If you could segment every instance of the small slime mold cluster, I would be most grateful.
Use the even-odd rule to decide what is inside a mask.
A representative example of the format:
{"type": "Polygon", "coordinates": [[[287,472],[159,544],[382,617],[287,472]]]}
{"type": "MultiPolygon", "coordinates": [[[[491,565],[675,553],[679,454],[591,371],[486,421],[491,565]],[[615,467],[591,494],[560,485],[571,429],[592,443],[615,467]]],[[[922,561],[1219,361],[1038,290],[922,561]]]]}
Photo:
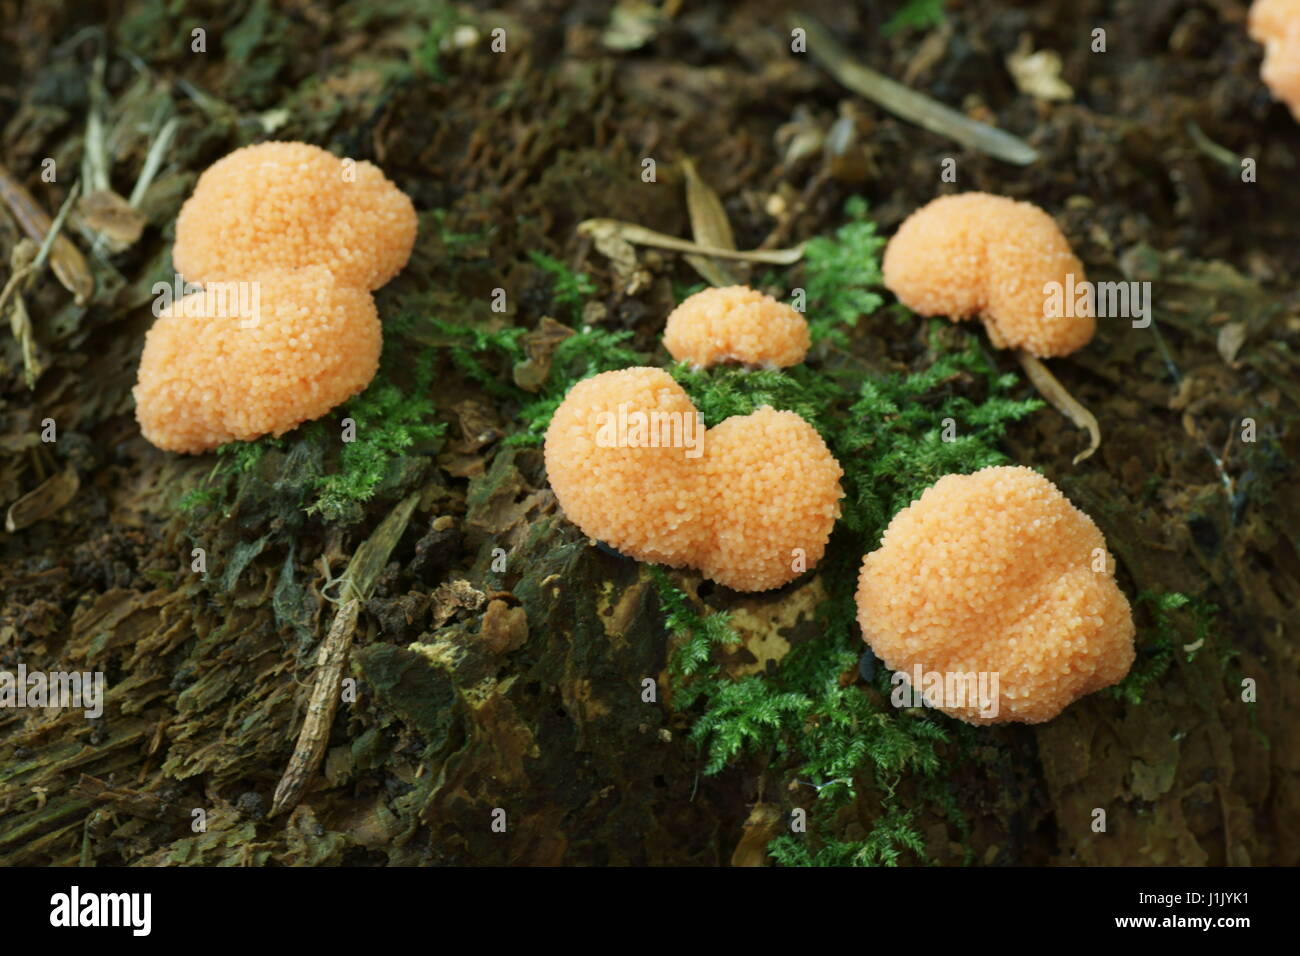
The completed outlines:
{"type": "Polygon", "coordinates": [[[885,285],[908,307],[922,316],[946,316],[956,320],[981,317],[994,346],[1020,348],[1039,358],[1068,355],[1087,344],[1095,333],[1095,321],[1090,309],[1080,316],[1073,308],[1056,317],[1044,316],[1044,285],[1050,282],[1083,284],[1085,270],[1052,218],[1036,205],[990,194],[973,192],[936,198],[906,218],[886,248],[882,264],[885,285]]]}
{"type": "Polygon", "coordinates": [[[370,163],[341,160],[321,148],[302,143],[273,142],[238,149],[206,170],[179,214],[173,260],[185,279],[204,287],[161,310],[146,339],[135,390],[136,412],[144,437],[161,449],[192,453],[205,452],[227,442],[281,434],[323,414],[365,388],[376,373],[383,336],[371,292],[403,269],[415,241],[416,219],[413,203],[370,163]]]}
{"type": "MultiPolygon", "coordinates": [[[[863,560],[856,603],[865,641],[895,671],[998,677],[991,699],[927,697],[926,702],[968,723],[1048,721],[1077,698],[1121,680],[1134,660],[1134,624],[1099,529],[1048,480],[1025,467],[992,467],[970,475],[947,475],[894,517],[879,547],[863,560]]],[[[545,442],[546,471],[561,508],[585,534],[639,560],[697,569],[711,579],[743,592],[781,587],[821,560],[840,509],[842,469],[815,429],[795,413],[764,407],[706,430],[686,392],[662,369],[643,367],[599,374],[572,387],[552,418],[545,442]],[[622,429],[638,420],[643,427],[631,441],[622,429]]],[[[925,315],[982,316],[996,345],[1020,347],[1040,356],[1065,354],[1086,345],[1095,328],[1093,316],[1044,317],[1043,285],[1073,275],[1082,283],[1083,267],[1049,215],[1032,205],[978,192],[936,199],[905,221],[885,252],[884,279],[904,303],[925,315]]],[[[701,368],[728,361],[769,368],[802,362],[811,342],[800,313],[750,288],[707,289],[686,299],[669,317],[663,343],[675,358],[701,368]]]]}
{"type": "Polygon", "coordinates": [[[783,585],[820,560],[840,509],[842,470],[816,430],[797,414],[765,406],[746,416],[734,416],[707,430],[685,391],[663,369],[643,367],[603,373],[575,384],[556,411],[546,436],[545,457],[549,481],[566,516],[588,535],[632,557],[676,567],[696,567],[708,577],[738,591],[762,591],[783,585]],[[637,435],[612,428],[624,416],[634,424],[642,414],[647,428],[637,435]]]}
{"type": "Polygon", "coordinates": [[[811,344],[807,323],[797,310],[769,296],[744,286],[706,289],[687,298],[668,316],[662,342],[674,359],[702,368],[732,362],[767,368],[786,367],[802,363],[811,344]]]}
{"type": "Polygon", "coordinates": [[[1026,467],[991,467],[969,475],[945,475],[891,520],[878,549],[864,557],[857,595],[859,620],[865,640],[892,670],[905,673],[998,674],[999,697],[990,713],[972,699],[938,701],[937,706],[952,716],[977,724],[1013,721],[1036,723],[1051,719],[1079,697],[1120,681],[1133,663],[1135,630],[1128,602],[1114,581],[1114,562],[1097,527],[1048,480],[1026,467]]]}

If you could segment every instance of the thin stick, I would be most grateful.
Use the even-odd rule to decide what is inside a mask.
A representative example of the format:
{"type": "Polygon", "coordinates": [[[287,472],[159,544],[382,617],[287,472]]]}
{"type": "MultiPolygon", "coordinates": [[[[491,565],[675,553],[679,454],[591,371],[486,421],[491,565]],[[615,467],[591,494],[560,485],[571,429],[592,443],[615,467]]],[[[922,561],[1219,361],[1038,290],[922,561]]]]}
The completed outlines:
{"type": "Polygon", "coordinates": [[[599,239],[606,238],[616,238],[631,243],[720,258],[779,265],[791,265],[803,257],[804,244],[789,249],[740,251],[704,245],[659,233],[632,223],[609,219],[588,219],[579,224],[577,230],[579,234],[599,239]]]}
{"type": "Polygon", "coordinates": [[[294,752],[274,794],[271,812],[273,816],[296,805],[301,798],[303,790],[323,758],[339,699],[339,689],[343,671],[353,639],[361,603],[355,596],[346,600],[336,614],[318,655],[315,682],[304,722],[294,752]]]}
{"type": "Polygon", "coordinates": [[[1089,447],[1075,457],[1072,463],[1076,465],[1093,455],[1099,446],[1101,438],[1098,423],[1092,413],[1074,398],[1039,359],[1018,348],[1016,356],[1033,385],[1046,400],[1076,426],[1087,431],[1090,437],[1089,447]]]}
{"type": "Polygon", "coordinates": [[[163,126],[158,136],[151,145],[141,172],[128,201],[130,206],[139,207],[149,187],[152,183],[170,146],[179,124],[178,118],[172,117],[163,126]]]}
{"type": "Polygon", "coordinates": [[[790,25],[805,31],[810,52],[840,83],[909,122],[1005,161],[1026,166],[1038,159],[1037,151],[1023,140],[989,125],[977,121],[856,62],[826,29],[808,17],[791,17],[790,25]]]}
{"type": "Polygon", "coordinates": [[[272,817],[296,806],[324,756],[339,699],[340,684],[353,640],[361,606],[406,526],[418,500],[419,495],[410,495],[397,506],[355,552],[341,580],[340,596],[341,604],[317,655],[315,681],[304,721],[294,751],[274,793],[271,811],[272,817]]]}

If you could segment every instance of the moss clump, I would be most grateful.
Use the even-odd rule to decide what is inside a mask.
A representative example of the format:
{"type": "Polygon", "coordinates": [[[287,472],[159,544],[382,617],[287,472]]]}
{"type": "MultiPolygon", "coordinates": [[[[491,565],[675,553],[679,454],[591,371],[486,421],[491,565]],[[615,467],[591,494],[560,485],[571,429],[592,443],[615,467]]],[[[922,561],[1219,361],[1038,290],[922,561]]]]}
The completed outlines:
{"type": "Polygon", "coordinates": [[[432,359],[426,356],[416,362],[417,382],[408,393],[389,382],[379,380],[343,407],[343,416],[355,421],[356,439],[343,444],[338,456],[337,471],[319,476],[313,483],[316,498],[308,508],[308,513],[320,513],[326,520],[341,520],[356,517],[362,504],[370,500],[404,452],[420,444],[432,443],[442,436],[447,425],[432,421],[435,410],[429,389],[432,366],[432,359]]]}
{"type": "Polygon", "coordinates": [[[768,848],[770,855],[783,866],[897,866],[906,851],[921,857],[924,852],[923,842],[913,823],[915,816],[914,811],[894,807],[886,814],[877,819],[867,838],[859,841],[843,840],[832,837],[824,838],[814,849],[793,834],[783,834],[773,839],[768,848]]]}
{"type": "Polygon", "coordinates": [[[371,500],[409,452],[425,445],[430,451],[446,429],[445,424],[435,421],[436,410],[430,394],[435,359],[428,349],[414,360],[411,386],[401,389],[382,370],[364,391],[339,407],[334,414],[341,426],[329,429],[323,421],[311,422],[279,438],[267,436],[252,442],[232,442],[217,448],[218,462],[202,486],[184,495],[179,507],[192,513],[224,503],[233,487],[237,496],[246,476],[254,474],[269,451],[282,452],[286,465],[276,482],[280,502],[293,501],[308,515],[318,515],[328,521],[352,522],[360,519],[364,504],[371,500]],[[350,418],[354,423],[354,440],[339,442],[342,421],[350,418]],[[337,447],[337,454],[331,466],[330,452],[337,447]]]}
{"type": "Polygon", "coordinates": [[[890,18],[885,25],[883,31],[888,37],[910,29],[917,30],[924,30],[940,26],[946,21],[944,8],[946,0],[907,0],[890,18]]]}
{"type": "Polygon", "coordinates": [[[1200,597],[1193,597],[1177,592],[1158,593],[1145,591],[1136,596],[1135,609],[1140,612],[1144,607],[1150,614],[1151,624],[1139,629],[1136,645],[1137,657],[1128,675],[1120,683],[1103,690],[1106,695],[1133,705],[1142,704],[1149,688],[1163,677],[1173,663],[1179,644],[1191,649],[1185,651],[1188,662],[1192,661],[1210,636],[1217,607],[1200,597]],[[1191,642],[1182,637],[1187,631],[1176,626],[1175,612],[1183,608],[1190,617],[1191,642]]]}
{"type": "MultiPolygon", "coordinates": [[[[672,370],[710,425],[766,404],[796,411],[817,428],[845,470],[844,514],[818,571],[829,595],[818,611],[818,637],[795,645],[774,669],[732,680],[713,661],[717,646],[738,642],[725,614],[702,615],[662,569],[653,573],[668,628],[680,641],[671,662],[675,706],[700,711],[690,736],[704,749],[704,773],[716,773],[746,756],[762,755],[783,778],[809,785],[816,794],[808,833],[779,835],[768,847],[773,858],[785,865],[894,865],[908,856],[923,858],[923,844],[914,823],[919,801],[967,831],[948,778],[971,747],[961,742],[970,729],[936,712],[905,713],[888,705],[890,674],[877,667],[872,694],[856,683],[863,646],[854,621],[856,574],[862,555],[875,547],[890,519],[944,474],[970,472],[1009,461],[997,444],[1009,425],[1043,406],[1038,399],[1017,397],[1024,385],[1016,374],[1002,374],[988,362],[976,336],[936,320],[927,325],[928,364],[903,374],[873,376],[843,364],[815,371],[803,365],[780,371],[748,372],[732,368],[672,370]],[[835,814],[866,789],[879,798],[879,810],[865,839],[845,840],[835,814]],[[897,795],[906,781],[911,803],[905,807],[897,795]]],[[[881,304],[873,292],[880,243],[857,209],[833,238],[811,241],[805,271],[810,298],[827,318],[820,337],[839,343],[859,315],[881,304]]],[[[1167,613],[1190,602],[1182,595],[1144,596],[1155,612],[1155,635],[1140,664],[1114,694],[1135,703],[1172,660],[1174,631],[1167,613]]]]}
{"type": "Polygon", "coordinates": [[[433,326],[444,340],[453,363],[465,375],[502,400],[523,426],[505,440],[507,446],[540,446],[555,410],[571,387],[579,381],[599,373],[644,364],[646,357],[625,345],[633,333],[590,327],[583,327],[559,343],[551,355],[549,375],[538,394],[527,391],[513,383],[511,369],[526,357],[522,339],[527,330],[514,327],[491,331],[434,320],[433,326]]]}
{"type": "Polygon", "coordinates": [[[587,300],[595,294],[596,287],[585,273],[575,272],[558,260],[538,251],[534,250],[529,252],[529,257],[533,263],[549,276],[551,283],[551,298],[557,309],[566,315],[570,324],[576,324],[581,318],[583,308],[587,300]]]}
{"type": "Polygon", "coordinates": [[[846,328],[853,328],[861,316],[873,314],[884,302],[878,291],[883,285],[879,259],[886,240],[877,234],[875,223],[867,218],[867,203],[858,196],[846,202],[845,210],[848,221],[831,237],[815,237],[806,244],[803,268],[809,318],[809,332],[813,342],[825,341],[842,346],[847,344],[846,328]]]}
{"type": "Polygon", "coordinates": [[[711,426],[731,415],[745,415],[765,404],[799,413],[819,431],[845,470],[844,524],[857,533],[870,533],[866,542],[874,545],[888,520],[944,474],[969,472],[1008,461],[996,445],[1008,425],[1044,406],[1039,399],[1018,399],[1011,394],[1021,381],[1015,373],[999,373],[987,363],[974,336],[957,332],[962,344],[951,346],[953,331],[936,319],[930,326],[930,345],[935,358],[927,368],[904,375],[888,375],[874,380],[853,369],[815,371],[803,365],[780,371],[748,372],[728,367],[695,371],[680,365],[671,370],[711,426]]]}

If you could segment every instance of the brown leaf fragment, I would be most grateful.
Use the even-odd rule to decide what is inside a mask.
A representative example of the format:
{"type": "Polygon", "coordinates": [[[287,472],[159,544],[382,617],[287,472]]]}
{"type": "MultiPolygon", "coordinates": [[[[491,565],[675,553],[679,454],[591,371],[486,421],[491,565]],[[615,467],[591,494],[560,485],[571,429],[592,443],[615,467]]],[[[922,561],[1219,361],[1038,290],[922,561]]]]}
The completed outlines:
{"type": "Polygon", "coordinates": [[[433,625],[435,629],[441,627],[453,616],[461,610],[475,611],[483,605],[486,596],[466,580],[456,580],[449,583],[441,584],[433,593],[433,625]]]}
{"type": "Polygon", "coordinates": [[[522,340],[526,358],[514,366],[512,373],[515,384],[529,392],[538,392],[549,377],[553,353],[560,343],[574,334],[574,330],[548,316],[543,316],[537,327],[525,335],[522,340]]]}
{"type": "Polygon", "coordinates": [[[146,222],[145,216],[112,190],[98,190],[82,197],[77,201],[76,210],[86,228],[102,237],[109,251],[114,254],[124,251],[132,246],[140,237],[146,222]]]}
{"type": "MultiPolygon", "coordinates": [[[[73,294],[77,305],[86,305],[95,289],[94,278],[84,257],[74,244],[65,236],[59,234],[69,205],[66,201],[56,220],[51,220],[46,212],[4,166],[0,164],[0,198],[22,230],[31,240],[42,245],[50,243],[48,255],[50,267],[63,286],[73,294]]],[[[80,184],[74,184],[68,199],[74,199],[80,184]]]]}
{"type": "Polygon", "coordinates": [[[502,434],[499,420],[494,410],[485,404],[473,399],[466,399],[454,406],[452,411],[456,414],[463,438],[452,447],[454,451],[467,454],[479,451],[483,447],[497,440],[502,434]]]}
{"type": "Polygon", "coordinates": [[[767,845],[781,829],[781,816],[779,807],[775,804],[767,803],[758,803],[752,809],[743,826],[743,834],[730,860],[731,865],[735,867],[759,867],[771,865],[771,859],[767,853],[767,845]]]}
{"type": "MultiPolygon", "coordinates": [[[[688,209],[694,240],[703,245],[732,250],[736,249],[733,231],[721,201],[717,194],[699,175],[692,160],[688,158],[682,161],[686,182],[688,209]]],[[[738,278],[733,268],[727,264],[705,256],[687,255],[685,260],[707,281],[717,288],[736,284],[738,278]]]]}
{"type": "Polygon", "coordinates": [[[1236,356],[1246,341],[1248,333],[1248,328],[1245,322],[1230,322],[1220,327],[1216,342],[1218,351],[1224,362],[1230,367],[1235,369],[1240,367],[1240,363],[1236,361],[1236,356]]]}
{"type": "Polygon", "coordinates": [[[57,513],[72,500],[80,486],[79,478],[74,470],[70,468],[48,478],[34,489],[15,501],[8,509],[5,525],[8,532],[13,533],[30,526],[57,513]]]}

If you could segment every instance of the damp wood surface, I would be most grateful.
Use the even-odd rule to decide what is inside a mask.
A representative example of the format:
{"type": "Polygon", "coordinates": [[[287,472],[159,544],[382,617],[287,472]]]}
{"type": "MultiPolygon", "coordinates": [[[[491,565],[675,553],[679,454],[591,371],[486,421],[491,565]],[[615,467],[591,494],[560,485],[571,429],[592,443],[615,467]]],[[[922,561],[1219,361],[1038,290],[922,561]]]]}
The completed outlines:
{"type": "MultiPolygon", "coordinates": [[[[771,864],[766,846],[815,795],[772,754],[747,754],[714,774],[690,734],[698,713],[671,707],[673,644],[650,569],[594,546],[558,512],[537,445],[517,441],[521,413],[574,358],[575,331],[592,327],[613,350],[666,363],[659,339],[667,312],[701,282],[784,282],[808,240],[835,234],[855,196],[884,236],[939,191],[943,161],[956,160],[957,187],[1031,200],[1054,214],[1093,279],[1152,282],[1154,330],[1103,318],[1095,342],[1050,370],[1101,425],[1100,449],[1076,466],[1083,436],[1050,407],[1013,422],[1000,444],[1010,460],[1040,468],[1103,530],[1127,592],[1181,592],[1218,607],[1202,648],[1190,610],[1173,612],[1172,661],[1136,703],[1093,694],[1047,724],[953,733],[932,776],[897,781],[921,842],[900,864],[1300,864],[1300,659],[1300,494],[1296,489],[1300,252],[1299,127],[1258,82],[1259,49],[1244,33],[1245,3],[1023,4],[982,0],[947,5],[943,23],[885,31],[897,5],[788,4],[421,3],[205,3],[186,13],[158,0],[37,6],[0,27],[4,279],[32,258],[32,223],[52,223],[83,174],[52,250],[58,266],[13,283],[23,316],[0,331],[0,671],[103,671],[107,689],[101,718],[70,709],[0,709],[0,865],[771,864]],[[357,421],[394,439],[340,451],[342,409],[282,440],[195,458],[164,454],[141,439],[130,397],[157,281],[170,282],[175,215],[203,169],[237,146],[269,138],[303,140],[376,163],[415,201],[421,228],[409,267],[376,295],[387,341],[381,382],[353,408],[357,421]],[[900,117],[848,88],[816,58],[790,54],[791,16],[810,14],[862,65],[1025,145],[1013,163],[900,117]],[[1020,90],[1005,61],[1024,37],[1058,56],[1071,99],[1045,99],[1020,90]],[[323,709],[317,661],[337,626],[328,679],[354,695],[323,709]],[[465,330],[515,349],[513,364],[471,348],[465,330]],[[1246,186],[1224,156],[1254,158],[1259,182],[1246,186]],[[1095,27],[1107,29],[1108,52],[1089,51],[1095,27]],[[1257,703],[1241,703],[1242,678],[1257,682],[1257,703]],[[379,567],[365,545],[386,528],[379,567]],[[1107,808],[1107,832],[1093,831],[1094,808],[1107,808]],[[506,51],[491,52],[492,29],[505,29],[506,51]],[[190,50],[201,26],[208,52],[190,50]]],[[[727,612],[740,641],[717,652],[724,676],[764,675],[817,632],[827,586],[817,571],[776,592],[738,596],[686,574],[674,578],[702,611],[727,612]]],[[[874,375],[907,375],[933,360],[926,324],[881,306],[809,361],[874,375]]],[[[861,839],[883,816],[880,789],[864,784],[827,826],[845,840],[861,839]]],[[[972,322],[943,334],[973,337],[1022,399],[1034,395],[1012,353],[995,353],[972,322]]],[[[939,393],[976,387],[957,375],[939,393]]]]}

